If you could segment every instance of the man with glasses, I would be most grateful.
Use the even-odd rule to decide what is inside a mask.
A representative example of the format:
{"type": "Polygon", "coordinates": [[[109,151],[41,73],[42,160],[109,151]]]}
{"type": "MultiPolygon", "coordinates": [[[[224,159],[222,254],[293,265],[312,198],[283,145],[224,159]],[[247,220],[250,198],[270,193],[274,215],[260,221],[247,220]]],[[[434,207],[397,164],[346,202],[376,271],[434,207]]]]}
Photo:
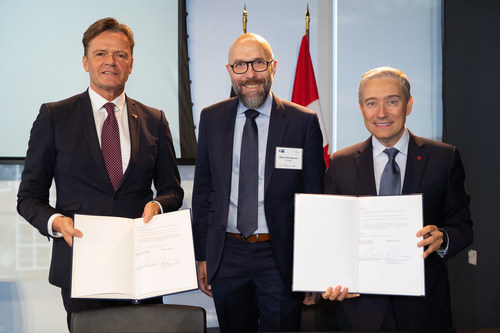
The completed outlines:
{"type": "Polygon", "coordinates": [[[277,62],[267,41],[259,35],[247,33],[236,39],[229,51],[227,70],[237,97],[226,100],[206,108],[201,113],[193,194],[193,228],[200,289],[214,299],[221,330],[233,332],[280,331],[298,331],[300,327],[302,301],[312,303],[311,295],[291,292],[294,221],[294,193],[321,193],[324,164],[321,132],[316,114],[306,108],[280,99],[271,92],[277,62]]]}

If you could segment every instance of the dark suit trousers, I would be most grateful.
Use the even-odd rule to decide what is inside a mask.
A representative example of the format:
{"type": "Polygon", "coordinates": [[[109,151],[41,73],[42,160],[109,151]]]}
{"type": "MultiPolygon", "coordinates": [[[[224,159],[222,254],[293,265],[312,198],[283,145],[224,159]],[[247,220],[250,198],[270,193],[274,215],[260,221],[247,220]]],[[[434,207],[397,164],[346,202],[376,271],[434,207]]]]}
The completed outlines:
{"type": "MultiPolygon", "coordinates": [[[[72,298],[70,297],[71,293],[69,289],[61,288],[61,293],[63,301],[64,306],[67,313],[67,318],[68,330],[71,326],[71,314],[74,312],[87,309],[105,307],[123,306],[134,305],[131,300],[110,300],[92,299],[72,298]]],[[[141,303],[152,304],[163,304],[163,297],[153,297],[153,298],[142,300],[141,303]]]]}
{"type": "Polygon", "coordinates": [[[231,236],[226,236],[225,244],[219,268],[211,283],[219,324],[222,332],[249,332],[300,331],[301,308],[303,297],[303,293],[293,293],[284,283],[278,270],[272,248],[271,242],[251,243],[244,242],[231,236]]]}

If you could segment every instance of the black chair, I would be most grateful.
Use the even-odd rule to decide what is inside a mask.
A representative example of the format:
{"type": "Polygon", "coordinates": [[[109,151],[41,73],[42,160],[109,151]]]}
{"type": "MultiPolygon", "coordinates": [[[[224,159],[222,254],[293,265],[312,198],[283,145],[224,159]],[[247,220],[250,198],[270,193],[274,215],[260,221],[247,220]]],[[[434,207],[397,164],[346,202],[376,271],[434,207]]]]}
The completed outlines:
{"type": "Polygon", "coordinates": [[[179,305],[161,304],[139,304],[139,305],[89,309],[72,313],[71,332],[75,333],[98,332],[101,333],[114,332],[127,333],[125,332],[136,333],[167,332],[172,333],[181,332],[206,333],[206,313],[204,309],[200,307],[179,305]]]}

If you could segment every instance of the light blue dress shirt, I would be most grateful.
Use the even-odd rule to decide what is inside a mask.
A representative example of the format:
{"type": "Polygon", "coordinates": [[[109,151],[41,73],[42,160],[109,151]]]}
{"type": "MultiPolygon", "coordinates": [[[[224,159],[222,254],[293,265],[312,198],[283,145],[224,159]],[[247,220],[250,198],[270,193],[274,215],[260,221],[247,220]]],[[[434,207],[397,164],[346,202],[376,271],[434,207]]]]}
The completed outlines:
{"type": "MultiPolygon", "coordinates": [[[[387,155],[384,150],[391,147],[386,147],[381,143],[372,135],[373,158],[374,168],[374,172],[377,194],[379,193],[381,177],[384,169],[389,159],[387,155]]],[[[400,169],[401,184],[400,193],[402,193],[402,188],[403,186],[406,168],[407,156],[409,140],[409,134],[407,129],[405,128],[403,135],[393,147],[399,150],[399,153],[397,154],[395,159],[400,169]]]]}
{"type": "MultiPolygon", "coordinates": [[[[259,157],[258,166],[259,170],[258,189],[258,230],[254,233],[269,233],[264,210],[264,185],[265,161],[270,117],[273,99],[271,92],[262,106],[255,110],[260,113],[256,120],[258,131],[258,151],[259,157]]],[[[232,233],[239,233],[237,227],[237,212],[238,200],[239,178],[240,154],[243,129],[246,119],[244,112],[249,109],[240,102],[238,105],[234,131],[233,146],[230,202],[229,207],[227,228],[226,231],[232,233]]]]}

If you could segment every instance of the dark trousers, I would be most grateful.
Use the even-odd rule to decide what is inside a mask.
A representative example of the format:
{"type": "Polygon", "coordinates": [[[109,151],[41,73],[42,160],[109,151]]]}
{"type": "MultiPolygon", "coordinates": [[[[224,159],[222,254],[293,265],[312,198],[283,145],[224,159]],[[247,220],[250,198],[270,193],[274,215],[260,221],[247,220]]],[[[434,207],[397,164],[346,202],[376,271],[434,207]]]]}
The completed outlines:
{"type": "MultiPolygon", "coordinates": [[[[68,330],[70,330],[71,324],[71,314],[74,312],[87,309],[104,307],[123,306],[134,305],[133,301],[115,300],[89,299],[71,298],[71,291],[68,289],[61,288],[61,293],[64,306],[67,313],[67,320],[68,330]]],[[[163,297],[155,297],[141,301],[141,303],[150,304],[163,304],[163,297]]]]}
{"type": "Polygon", "coordinates": [[[337,322],[338,328],[342,331],[388,331],[400,329],[397,316],[393,297],[380,295],[361,295],[359,298],[347,299],[337,304],[337,322]]]}
{"type": "Polygon", "coordinates": [[[284,283],[278,270],[272,249],[271,242],[251,243],[245,242],[230,236],[226,236],[225,246],[218,270],[211,284],[220,328],[222,332],[249,332],[300,331],[301,308],[303,297],[303,293],[293,293],[284,283]]]}
{"type": "Polygon", "coordinates": [[[398,324],[397,315],[395,311],[394,297],[390,296],[387,303],[387,307],[385,313],[380,329],[381,330],[398,330],[400,329],[398,324]]]}

